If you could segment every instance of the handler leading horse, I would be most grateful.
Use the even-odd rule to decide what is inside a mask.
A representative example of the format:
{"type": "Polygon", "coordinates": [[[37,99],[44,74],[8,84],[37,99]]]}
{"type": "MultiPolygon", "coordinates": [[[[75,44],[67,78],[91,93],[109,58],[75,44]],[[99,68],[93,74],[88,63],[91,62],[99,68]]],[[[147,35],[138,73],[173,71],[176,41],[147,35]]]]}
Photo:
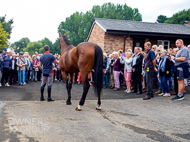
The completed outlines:
{"type": "Polygon", "coordinates": [[[97,44],[89,42],[85,42],[81,43],[75,47],[74,46],[69,44],[68,40],[66,38],[66,33],[62,36],[59,32],[60,41],[59,39],[59,44],[61,51],[61,56],[59,62],[60,67],[62,75],[66,82],[66,86],[68,94],[68,98],[66,102],[67,105],[71,105],[71,90],[72,86],[73,74],[78,72],[80,71],[83,84],[83,93],[80,101],[78,106],[76,110],[80,111],[85,102],[86,96],[88,92],[90,85],[88,81],[88,74],[92,68],[93,69],[94,69],[93,77],[94,83],[94,89],[95,93],[98,97],[98,104],[96,109],[100,110],[101,108],[101,103],[100,96],[102,88],[103,80],[103,55],[102,50],[97,44]],[[69,74],[69,79],[68,77],[69,74]]]}

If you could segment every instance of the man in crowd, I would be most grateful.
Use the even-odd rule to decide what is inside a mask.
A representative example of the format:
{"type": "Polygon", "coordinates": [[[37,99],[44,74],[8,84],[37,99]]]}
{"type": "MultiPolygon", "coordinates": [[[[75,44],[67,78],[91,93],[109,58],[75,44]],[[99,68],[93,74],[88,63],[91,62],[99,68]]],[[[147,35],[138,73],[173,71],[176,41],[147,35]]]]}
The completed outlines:
{"type": "Polygon", "coordinates": [[[3,53],[1,54],[4,61],[3,64],[3,79],[5,79],[5,86],[11,86],[8,84],[9,74],[9,70],[11,58],[9,54],[8,55],[7,50],[5,47],[3,50],[3,53]]]}
{"type": "Polygon", "coordinates": [[[18,84],[16,85],[20,85],[24,86],[25,84],[25,76],[26,64],[27,66],[25,58],[23,55],[24,53],[22,51],[18,54],[20,55],[18,59],[17,60],[17,66],[18,70],[17,68],[18,74],[18,84]]]}
{"type": "Polygon", "coordinates": [[[177,51],[176,57],[173,56],[170,58],[175,60],[175,66],[177,74],[178,86],[178,93],[176,97],[171,100],[182,100],[184,99],[184,95],[185,87],[184,80],[185,78],[189,78],[189,73],[188,69],[189,65],[188,66],[189,55],[189,51],[187,47],[185,47],[182,39],[178,39],[176,42],[176,45],[179,49],[178,53],[177,51]]]}
{"type": "Polygon", "coordinates": [[[154,97],[153,90],[153,85],[152,81],[153,83],[152,78],[154,70],[156,72],[157,72],[156,65],[155,53],[154,52],[151,48],[151,44],[150,42],[146,42],[144,45],[146,52],[147,50],[147,55],[145,61],[145,68],[146,74],[147,90],[147,95],[142,99],[145,100],[151,99],[151,97],[154,97]]]}
{"type": "Polygon", "coordinates": [[[132,66],[131,68],[133,72],[132,74],[133,74],[134,87],[134,91],[132,93],[142,94],[142,89],[141,78],[142,66],[143,56],[140,52],[141,49],[139,47],[135,47],[134,51],[135,55],[133,59],[132,66]],[[137,84],[139,88],[139,92],[137,92],[137,84]]]}
{"type": "Polygon", "coordinates": [[[47,101],[53,101],[55,100],[51,98],[51,88],[53,81],[53,73],[54,75],[52,63],[53,62],[57,63],[55,64],[59,64],[59,63],[55,58],[50,52],[50,49],[48,45],[46,45],[45,44],[44,49],[45,52],[43,56],[41,56],[39,64],[39,67],[42,72],[43,75],[42,76],[41,92],[41,96],[40,101],[44,101],[45,100],[43,95],[44,91],[44,89],[47,83],[48,89],[47,89],[48,91],[48,97],[47,101]],[[42,68],[43,65],[43,70],[42,68]]]}

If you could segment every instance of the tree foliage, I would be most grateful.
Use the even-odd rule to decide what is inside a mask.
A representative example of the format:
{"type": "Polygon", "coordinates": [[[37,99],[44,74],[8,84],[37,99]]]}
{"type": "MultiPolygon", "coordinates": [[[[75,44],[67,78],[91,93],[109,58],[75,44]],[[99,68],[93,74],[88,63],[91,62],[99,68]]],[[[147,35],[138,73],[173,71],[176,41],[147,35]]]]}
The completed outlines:
{"type": "Polygon", "coordinates": [[[159,23],[164,23],[168,18],[167,17],[163,15],[159,15],[157,18],[156,22],[159,23]]]}
{"type": "Polygon", "coordinates": [[[12,19],[7,22],[5,21],[6,19],[6,15],[1,17],[0,18],[0,22],[3,23],[4,21],[3,27],[5,31],[9,33],[8,39],[10,39],[10,37],[12,30],[13,26],[12,28],[13,20],[14,19],[12,19]]]}
{"type": "Polygon", "coordinates": [[[30,55],[34,55],[35,51],[37,51],[39,53],[43,53],[43,46],[41,42],[29,42],[26,48],[23,49],[24,52],[28,52],[30,55]]]}
{"type": "Polygon", "coordinates": [[[4,48],[8,48],[8,39],[9,33],[5,31],[3,27],[4,27],[5,22],[2,23],[0,20],[0,51],[4,50],[2,49],[4,48]]]}
{"type": "Polygon", "coordinates": [[[182,24],[186,21],[190,21],[190,9],[186,10],[183,10],[175,14],[171,17],[167,19],[164,23],[177,24],[182,24]]]}
{"type": "Polygon", "coordinates": [[[85,14],[81,12],[82,13],[77,12],[68,17],[65,22],[61,22],[58,28],[58,32],[59,32],[62,34],[67,33],[67,37],[70,43],[74,45],[75,46],[81,42],[85,41],[89,32],[93,21],[95,17],[97,18],[116,19],[123,20],[127,20],[142,21],[142,16],[137,8],[132,9],[131,7],[127,6],[127,4],[123,5],[118,4],[116,5],[115,5],[111,3],[106,3],[101,6],[95,5],[97,6],[93,6],[92,10],[86,12],[85,14]]]}
{"type": "Polygon", "coordinates": [[[17,53],[20,53],[18,52],[23,51],[23,49],[27,47],[27,46],[30,41],[27,37],[20,39],[19,41],[15,42],[10,45],[11,50],[13,50],[17,53]]]}
{"type": "Polygon", "coordinates": [[[186,21],[190,21],[190,9],[186,10],[185,9],[181,11],[180,11],[177,13],[173,14],[173,16],[169,18],[167,18],[167,17],[163,15],[159,15],[156,22],[161,23],[177,24],[182,24],[186,21]]]}

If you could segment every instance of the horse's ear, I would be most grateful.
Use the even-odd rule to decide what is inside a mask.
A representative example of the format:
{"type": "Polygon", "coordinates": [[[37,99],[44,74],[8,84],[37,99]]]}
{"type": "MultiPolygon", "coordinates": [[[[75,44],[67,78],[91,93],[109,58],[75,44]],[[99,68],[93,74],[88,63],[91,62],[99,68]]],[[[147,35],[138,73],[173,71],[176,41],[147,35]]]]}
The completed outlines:
{"type": "Polygon", "coordinates": [[[59,37],[61,37],[61,33],[59,33],[59,37]]]}
{"type": "Polygon", "coordinates": [[[64,33],[65,38],[66,37],[66,33],[64,33]]]}

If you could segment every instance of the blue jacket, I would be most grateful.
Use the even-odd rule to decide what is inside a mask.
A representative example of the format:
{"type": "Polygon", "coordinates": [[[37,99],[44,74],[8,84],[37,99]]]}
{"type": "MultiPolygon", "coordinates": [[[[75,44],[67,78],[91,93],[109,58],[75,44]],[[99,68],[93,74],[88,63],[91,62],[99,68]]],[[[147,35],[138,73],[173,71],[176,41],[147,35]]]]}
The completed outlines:
{"type": "Polygon", "coordinates": [[[9,68],[10,66],[10,62],[11,58],[10,55],[6,56],[4,56],[6,55],[2,53],[1,55],[2,55],[4,61],[3,64],[4,69],[5,68],[9,68]]]}

